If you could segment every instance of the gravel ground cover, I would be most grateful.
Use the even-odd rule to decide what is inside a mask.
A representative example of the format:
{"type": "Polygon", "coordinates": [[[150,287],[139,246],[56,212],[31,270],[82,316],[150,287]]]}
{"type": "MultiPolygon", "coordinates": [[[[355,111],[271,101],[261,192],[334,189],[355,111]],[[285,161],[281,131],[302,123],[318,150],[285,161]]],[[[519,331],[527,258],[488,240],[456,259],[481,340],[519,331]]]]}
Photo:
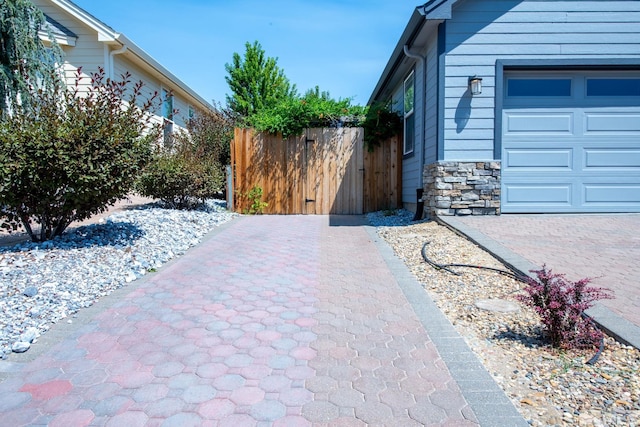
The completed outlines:
{"type": "Polygon", "coordinates": [[[426,242],[426,256],[438,263],[460,263],[507,269],[502,264],[482,249],[444,226],[428,221],[412,222],[412,213],[406,211],[369,213],[369,221],[413,273],[439,307],[446,315],[497,382],[502,387],[526,420],[535,426],[640,426],[640,351],[617,342],[612,337],[606,337],[604,350],[594,365],[585,364],[597,352],[593,351],[558,351],[551,348],[541,338],[538,317],[533,311],[517,302],[514,297],[524,285],[518,281],[500,274],[482,270],[456,268],[461,276],[435,269],[425,262],[421,252],[426,242]],[[518,312],[497,312],[477,308],[476,301],[485,299],[501,299],[518,305],[518,312]]]}
{"type": "Polygon", "coordinates": [[[156,269],[200,242],[203,236],[214,228],[231,219],[235,215],[226,211],[222,201],[209,201],[201,209],[189,211],[166,209],[156,204],[148,204],[132,209],[115,212],[107,218],[99,218],[97,222],[72,229],[59,238],[41,243],[26,241],[7,247],[0,247],[0,359],[5,359],[12,351],[23,352],[54,324],[61,321],[73,322],[73,318],[80,309],[90,306],[100,298],[156,269]]]}

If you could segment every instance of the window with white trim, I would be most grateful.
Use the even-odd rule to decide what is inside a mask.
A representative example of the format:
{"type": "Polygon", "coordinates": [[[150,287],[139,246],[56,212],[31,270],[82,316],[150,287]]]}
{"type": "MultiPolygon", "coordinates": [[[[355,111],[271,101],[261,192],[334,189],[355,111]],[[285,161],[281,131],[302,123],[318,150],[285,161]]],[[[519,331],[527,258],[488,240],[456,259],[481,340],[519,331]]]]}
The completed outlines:
{"type": "Polygon", "coordinates": [[[413,153],[415,142],[415,119],[414,115],[415,95],[415,82],[414,73],[413,70],[405,80],[403,85],[404,127],[404,133],[403,154],[406,155],[413,153]]]}
{"type": "Polygon", "coordinates": [[[173,120],[173,97],[172,93],[168,90],[162,87],[162,114],[165,119],[169,120],[173,120]]]}
{"type": "Polygon", "coordinates": [[[173,133],[173,117],[174,113],[173,104],[173,94],[168,90],[163,87],[161,91],[162,101],[162,115],[164,119],[163,123],[164,131],[164,138],[165,144],[171,144],[171,137],[173,133]]]}

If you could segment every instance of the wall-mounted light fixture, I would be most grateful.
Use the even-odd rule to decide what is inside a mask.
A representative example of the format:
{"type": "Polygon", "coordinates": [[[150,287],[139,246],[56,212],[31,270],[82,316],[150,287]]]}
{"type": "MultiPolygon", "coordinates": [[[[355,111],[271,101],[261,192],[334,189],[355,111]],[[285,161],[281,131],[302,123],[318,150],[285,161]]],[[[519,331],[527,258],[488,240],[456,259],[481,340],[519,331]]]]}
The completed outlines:
{"type": "Polygon", "coordinates": [[[473,96],[480,95],[482,92],[482,78],[477,76],[474,76],[469,78],[469,87],[470,91],[473,96]]]}

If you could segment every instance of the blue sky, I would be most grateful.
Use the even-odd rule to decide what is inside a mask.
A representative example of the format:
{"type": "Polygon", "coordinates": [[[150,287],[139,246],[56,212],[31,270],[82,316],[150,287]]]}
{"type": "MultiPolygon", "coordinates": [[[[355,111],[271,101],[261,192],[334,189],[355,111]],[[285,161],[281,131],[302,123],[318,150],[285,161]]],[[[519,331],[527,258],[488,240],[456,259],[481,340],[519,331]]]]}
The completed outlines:
{"type": "Polygon", "coordinates": [[[225,78],[225,63],[231,63],[234,51],[243,54],[245,42],[259,41],[268,56],[278,58],[278,64],[292,83],[296,84],[300,93],[319,85],[321,90],[329,91],[333,98],[352,98],[355,104],[366,104],[392,52],[414,9],[425,1],[417,0],[134,0],[73,0],[76,4],[130,39],[207,100],[225,103],[225,95],[229,93],[225,78]]]}

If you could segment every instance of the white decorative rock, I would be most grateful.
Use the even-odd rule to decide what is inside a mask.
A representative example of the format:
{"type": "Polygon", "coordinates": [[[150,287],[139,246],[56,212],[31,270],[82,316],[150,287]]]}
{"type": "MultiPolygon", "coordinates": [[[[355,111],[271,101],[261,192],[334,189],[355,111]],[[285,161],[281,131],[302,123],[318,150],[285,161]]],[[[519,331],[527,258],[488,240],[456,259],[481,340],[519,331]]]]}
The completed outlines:
{"type": "Polygon", "coordinates": [[[20,335],[20,341],[22,342],[33,343],[39,335],[39,333],[38,329],[33,327],[29,327],[25,332],[20,335]]]}
{"type": "Polygon", "coordinates": [[[515,302],[502,299],[480,299],[475,302],[476,307],[485,310],[494,312],[511,313],[520,311],[519,305],[515,302]]]}
{"type": "Polygon", "coordinates": [[[12,351],[16,353],[23,353],[27,351],[30,347],[30,343],[26,342],[18,341],[19,342],[15,342],[12,346],[12,351]]]}

